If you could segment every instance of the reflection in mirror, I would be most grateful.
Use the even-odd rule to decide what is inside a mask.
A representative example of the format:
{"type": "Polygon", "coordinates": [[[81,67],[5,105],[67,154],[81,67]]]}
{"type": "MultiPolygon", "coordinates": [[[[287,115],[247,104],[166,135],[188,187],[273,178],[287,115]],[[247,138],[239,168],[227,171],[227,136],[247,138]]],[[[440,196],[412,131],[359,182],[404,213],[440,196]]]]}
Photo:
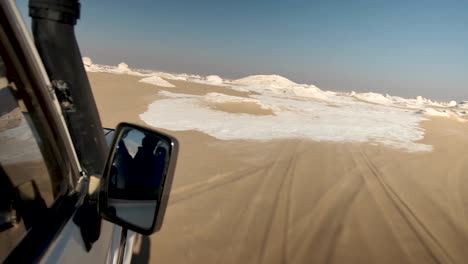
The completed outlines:
{"type": "Polygon", "coordinates": [[[108,213],[125,222],[143,229],[150,229],[153,225],[158,204],[160,200],[165,171],[168,165],[169,159],[168,155],[170,142],[152,133],[142,131],[135,128],[124,127],[120,139],[117,145],[111,167],[109,172],[107,209],[108,213]]]}

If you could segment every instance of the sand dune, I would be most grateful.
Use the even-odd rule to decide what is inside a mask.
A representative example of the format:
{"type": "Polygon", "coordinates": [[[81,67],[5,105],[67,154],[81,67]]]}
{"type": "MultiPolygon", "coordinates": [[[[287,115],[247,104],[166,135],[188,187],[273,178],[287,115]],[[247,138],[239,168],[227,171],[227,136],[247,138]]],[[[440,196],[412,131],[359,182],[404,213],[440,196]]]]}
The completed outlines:
{"type": "MultiPolygon", "coordinates": [[[[468,155],[466,151],[468,144],[468,124],[440,117],[434,117],[420,124],[426,133],[419,143],[433,146],[432,151],[410,153],[371,142],[363,143],[320,142],[304,139],[279,139],[266,141],[238,140],[221,140],[197,131],[168,131],[179,139],[181,146],[177,170],[164,225],[160,232],[137,244],[136,254],[147,251],[151,263],[465,263],[468,258],[466,247],[468,243],[468,155]]],[[[154,100],[161,99],[160,90],[202,96],[212,92],[244,97],[249,93],[233,91],[223,87],[168,80],[177,87],[165,88],[138,82],[140,77],[102,73],[89,73],[90,78],[104,125],[111,127],[122,121],[146,124],[138,118],[154,100]]],[[[229,105],[229,112],[243,112],[242,105],[229,105]]]]}

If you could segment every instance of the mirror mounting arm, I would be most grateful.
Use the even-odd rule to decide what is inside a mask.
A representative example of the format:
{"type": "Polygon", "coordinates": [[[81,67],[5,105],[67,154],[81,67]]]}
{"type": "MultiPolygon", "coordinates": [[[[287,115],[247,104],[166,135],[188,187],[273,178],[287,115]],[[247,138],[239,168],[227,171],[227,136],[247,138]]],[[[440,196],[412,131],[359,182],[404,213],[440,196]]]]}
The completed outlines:
{"type": "Polygon", "coordinates": [[[80,232],[86,249],[88,252],[91,250],[93,243],[97,241],[100,237],[101,229],[102,218],[98,211],[98,193],[97,191],[99,183],[99,179],[95,176],[88,176],[84,175],[79,178],[79,181],[76,190],[79,194],[79,198],[83,199],[79,208],[73,220],[76,225],[80,228],[80,232]]]}

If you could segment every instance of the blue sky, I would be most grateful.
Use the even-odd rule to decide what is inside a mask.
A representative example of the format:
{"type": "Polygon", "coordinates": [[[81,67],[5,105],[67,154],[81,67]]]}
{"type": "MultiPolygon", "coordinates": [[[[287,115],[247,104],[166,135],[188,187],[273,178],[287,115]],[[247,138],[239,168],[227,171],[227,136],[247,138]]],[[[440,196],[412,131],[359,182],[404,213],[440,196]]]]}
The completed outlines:
{"type": "MultiPolygon", "coordinates": [[[[410,97],[421,95],[435,99],[452,100],[468,100],[468,1],[409,1],[405,0],[343,1],[328,0],[324,1],[256,1],[252,0],[224,1],[205,0],[137,1],[82,1],[82,15],[77,26],[77,35],[83,56],[89,56],[98,64],[116,64],[123,61],[134,67],[174,72],[185,72],[201,74],[217,74],[231,79],[253,74],[279,74],[300,83],[314,84],[323,89],[343,91],[370,91],[410,97]]],[[[21,10],[26,12],[26,1],[18,0],[21,10]]]]}

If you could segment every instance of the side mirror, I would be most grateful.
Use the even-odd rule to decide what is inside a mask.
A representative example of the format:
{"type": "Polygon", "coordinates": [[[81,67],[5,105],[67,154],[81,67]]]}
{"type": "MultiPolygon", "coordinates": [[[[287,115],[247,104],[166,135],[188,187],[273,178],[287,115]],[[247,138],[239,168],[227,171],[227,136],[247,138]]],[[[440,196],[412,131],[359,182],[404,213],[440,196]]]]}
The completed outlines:
{"type": "Polygon", "coordinates": [[[115,131],[115,135],[104,170],[99,198],[99,212],[104,219],[144,235],[149,235],[159,230],[162,224],[168,200],[174,173],[178,151],[178,143],[176,139],[166,134],[128,123],[120,123],[115,131]]]}

